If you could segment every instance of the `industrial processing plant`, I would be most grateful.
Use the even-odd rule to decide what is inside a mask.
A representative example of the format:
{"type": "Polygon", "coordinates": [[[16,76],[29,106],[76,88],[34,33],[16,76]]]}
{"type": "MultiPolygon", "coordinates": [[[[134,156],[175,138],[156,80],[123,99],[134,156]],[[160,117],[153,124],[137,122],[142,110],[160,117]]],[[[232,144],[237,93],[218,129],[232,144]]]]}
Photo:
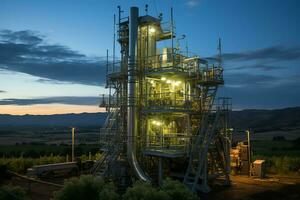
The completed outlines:
{"type": "Polygon", "coordinates": [[[101,106],[106,108],[108,116],[103,127],[100,132],[100,143],[104,156],[98,161],[92,171],[94,175],[116,180],[121,184],[130,183],[132,178],[148,181],[161,186],[164,178],[169,177],[180,180],[194,192],[200,191],[205,192],[211,191],[208,183],[209,179],[222,178],[225,185],[230,184],[229,176],[230,170],[231,129],[229,125],[228,116],[231,109],[231,98],[216,98],[218,88],[224,84],[220,39],[218,46],[218,58],[212,63],[196,55],[189,55],[189,52],[179,46],[173,19],[173,13],[171,9],[171,20],[164,22],[162,15],[154,17],[147,14],[140,16],[138,7],[131,7],[129,16],[122,16],[122,11],[119,6],[119,14],[117,22],[117,40],[120,45],[121,60],[107,64],[106,86],[109,92],[108,96],[103,96],[101,106]],[[169,46],[158,47],[161,41],[169,41],[169,46]]]}
{"type": "Polygon", "coordinates": [[[293,200],[300,199],[300,94],[300,45],[299,41],[300,1],[293,0],[279,1],[224,1],[192,0],[172,1],[140,0],[38,1],[34,0],[20,1],[1,0],[0,12],[0,29],[0,200],[23,199],[41,200],[45,199],[64,200],[210,200],[228,199],[237,200],[252,199],[293,200]]]}

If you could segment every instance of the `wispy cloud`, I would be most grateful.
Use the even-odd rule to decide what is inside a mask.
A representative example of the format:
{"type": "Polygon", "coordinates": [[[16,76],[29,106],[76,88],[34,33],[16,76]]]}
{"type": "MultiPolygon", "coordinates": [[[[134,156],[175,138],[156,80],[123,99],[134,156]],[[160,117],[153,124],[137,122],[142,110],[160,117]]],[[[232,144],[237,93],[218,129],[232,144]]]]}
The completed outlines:
{"type": "MultiPolygon", "coordinates": [[[[300,98],[300,93],[295,89],[300,87],[300,72],[298,67],[300,64],[300,46],[273,46],[271,47],[243,52],[231,53],[224,53],[223,56],[224,73],[225,85],[222,90],[222,95],[229,96],[233,98],[235,108],[269,108],[295,106],[299,106],[300,98]]],[[[217,56],[213,56],[210,60],[214,61],[217,56]]]]}
{"type": "Polygon", "coordinates": [[[200,2],[200,0],[186,0],[185,4],[189,7],[192,8],[199,6],[200,2]]]}
{"type": "Polygon", "coordinates": [[[229,86],[234,85],[232,86],[246,87],[244,86],[250,87],[248,86],[264,87],[268,86],[273,83],[281,79],[279,78],[274,76],[262,74],[258,74],[240,73],[232,73],[227,75],[225,80],[227,85],[229,86]]]}
{"type": "Polygon", "coordinates": [[[242,70],[247,69],[258,70],[267,71],[280,70],[285,68],[282,66],[274,65],[270,65],[257,63],[257,64],[246,65],[242,65],[230,68],[233,70],[242,70]]]}
{"type": "Polygon", "coordinates": [[[287,61],[296,60],[300,59],[300,46],[287,47],[285,46],[272,46],[274,47],[265,48],[252,51],[237,53],[226,53],[221,56],[227,61],[237,60],[241,61],[258,60],[268,60],[283,61],[287,61]]]}
{"type": "Polygon", "coordinates": [[[42,98],[22,99],[17,98],[1,99],[0,101],[0,105],[26,105],[46,104],[55,104],[53,103],[59,104],[78,105],[91,105],[95,106],[99,104],[100,100],[100,98],[98,97],[84,97],[74,96],[70,96],[64,97],[66,96],[61,96],[59,97],[48,97],[42,98]]]}
{"type": "Polygon", "coordinates": [[[0,69],[15,71],[25,73],[46,79],[65,82],[77,83],[91,85],[103,85],[105,81],[105,62],[102,58],[96,57],[89,57],[62,45],[54,44],[48,44],[45,39],[45,37],[38,33],[28,30],[22,31],[0,30],[0,69]]]}

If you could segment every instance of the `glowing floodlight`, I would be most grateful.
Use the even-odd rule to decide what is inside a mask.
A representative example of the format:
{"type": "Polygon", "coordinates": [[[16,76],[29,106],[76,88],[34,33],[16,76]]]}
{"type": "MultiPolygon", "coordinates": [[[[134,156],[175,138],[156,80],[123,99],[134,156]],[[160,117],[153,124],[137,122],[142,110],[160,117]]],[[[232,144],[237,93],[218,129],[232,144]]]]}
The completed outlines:
{"type": "Polygon", "coordinates": [[[162,125],[162,122],[154,120],[152,122],[153,125],[160,126],[162,125]]]}
{"type": "Polygon", "coordinates": [[[157,126],[161,126],[163,124],[161,122],[157,121],[156,124],[157,126]]]}
{"type": "Polygon", "coordinates": [[[175,86],[179,86],[181,83],[181,81],[175,81],[174,84],[175,86]]]}
{"type": "Polygon", "coordinates": [[[151,33],[155,33],[155,31],[156,31],[154,27],[150,27],[149,32],[151,33]]]}
{"type": "Polygon", "coordinates": [[[162,81],[166,81],[166,78],[164,77],[161,78],[162,81]]]}

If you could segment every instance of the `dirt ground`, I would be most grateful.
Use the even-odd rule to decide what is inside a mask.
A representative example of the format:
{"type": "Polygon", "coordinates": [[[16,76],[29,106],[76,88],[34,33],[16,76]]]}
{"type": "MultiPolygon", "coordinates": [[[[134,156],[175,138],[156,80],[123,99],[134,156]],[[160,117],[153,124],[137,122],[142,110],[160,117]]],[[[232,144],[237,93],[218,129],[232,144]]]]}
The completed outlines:
{"type": "MultiPolygon", "coordinates": [[[[300,200],[300,176],[270,176],[265,179],[250,178],[247,176],[232,176],[231,179],[232,181],[231,186],[214,185],[211,192],[207,194],[202,194],[199,199],[210,200],[220,200],[224,199],[237,200],[300,200]]],[[[5,182],[5,184],[9,184],[16,185],[23,187],[27,192],[26,199],[39,200],[45,200],[53,198],[53,192],[59,190],[59,188],[55,186],[52,186],[39,183],[33,183],[29,184],[28,181],[14,176],[11,180],[5,182]]]]}
{"type": "Polygon", "coordinates": [[[263,179],[256,178],[245,176],[231,176],[231,186],[227,186],[227,187],[215,185],[210,193],[204,195],[202,194],[200,199],[211,200],[219,200],[223,199],[238,200],[300,200],[300,176],[274,176],[276,175],[263,179]]]}

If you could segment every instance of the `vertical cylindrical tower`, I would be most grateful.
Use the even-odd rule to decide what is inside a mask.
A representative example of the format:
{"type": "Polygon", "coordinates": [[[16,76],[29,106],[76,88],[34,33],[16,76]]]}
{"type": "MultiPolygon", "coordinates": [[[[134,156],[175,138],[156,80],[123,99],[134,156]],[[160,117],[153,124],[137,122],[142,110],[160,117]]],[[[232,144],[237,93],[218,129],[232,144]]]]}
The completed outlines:
{"type": "Polygon", "coordinates": [[[129,51],[128,74],[128,107],[127,130],[127,155],[129,163],[134,172],[138,178],[144,181],[148,180],[147,176],[144,173],[138,163],[136,158],[135,145],[136,128],[135,125],[136,124],[135,119],[136,112],[135,109],[135,96],[136,76],[135,71],[137,66],[136,65],[137,44],[138,38],[138,7],[131,7],[130,11],[129,26],[129,51]]]}

